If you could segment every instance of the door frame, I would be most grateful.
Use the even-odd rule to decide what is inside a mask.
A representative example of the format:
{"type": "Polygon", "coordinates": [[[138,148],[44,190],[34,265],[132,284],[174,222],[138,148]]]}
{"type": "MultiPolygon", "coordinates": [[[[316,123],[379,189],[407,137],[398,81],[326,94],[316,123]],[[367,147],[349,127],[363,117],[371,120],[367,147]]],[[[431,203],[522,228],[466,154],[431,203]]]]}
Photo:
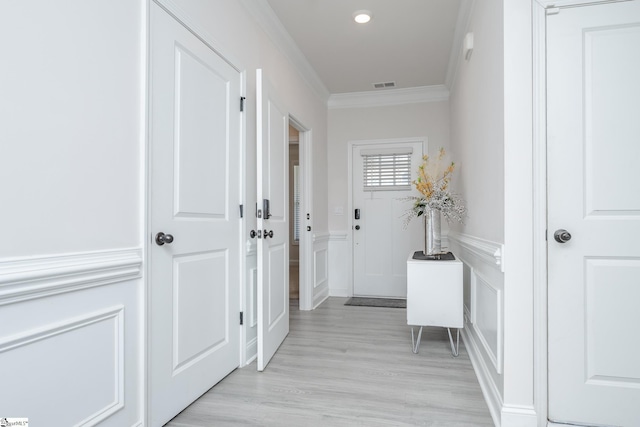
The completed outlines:
{"type": "MultiPolygon", "coordinates": [[[[313,310],[313,270],[312,266],[313,242],[313,233],[307,232],[305,227],[310,226],[313,231],[313,214],[312,151],[312,130],[308,128],[298,119],[290,113],[289,116],[289,125],[295,128],[299,133],[299,154],[298,158],[300,171],[299,179],[301,180],[301,199],[300,210],[301,214],[299,252],[299,309],[303,311],[313,310]],[[311,215],[309,220],[306,219],[306,212],[311,215]]],[[[291,217],[288,221],[292,221],[291,217]]]]}
{"type": "MultiPolygon", "coordinates": [[[[152,2],[164,10],[174,19],[191,32],[240,74],[240,95],[246,98],[246,69],[234,55],[230,54],[188,15],[171,0],[151,0],[145,7],[145,27],[147,31],[146,42],[141,48],[144,61],[142,69],[145,105],[143,113],[145,125],[142,130],[144,143],[141,153],[141,186],[142,232],[143,270],[142,324],[141,338],[144,344],[141,350],[141,359],[144,366],[141,370],[142,382],[142,421],[144,425],[149,425],[151,417],[151,355],[149,350],[151,344],[150,323],[152,285],[149,279],[151,275],[151,249],[154,244],[151,226],[151,215],[150,196],[152,187],[151,172],[151,154],[153,146],[150,136],[151,76],[151,40],[150,35],[152,2]]],[[[238,312],[245,311],[244,300],[247,290],[245,238],[247,204],[246,199],[246,159],[247,155],[246,140],[246,104],[245,109],[241,114],[239,135],[240,147],[238,177],[241,190],[239,196],[238,203],[244,206],[244,213],[240,221],[238,237],[240,256],[240,285],[238,305],[238,312]]],[[[238,367],[242,367],[246,352],[246,321],[240,328],[238,367]]]]}
{"type": "Polygon", "coordinates": [[[544,421],[548,422],[548,375],[547,352],[548,347],[547,334],[548,321],[547,316],[547,243],[546,239],[547,227],[547,173],[546,104],[546,7],[537,0],[532,0],[532,36],[533,68],[532,72],[533,86],[532,130],[533,152],[533,190],[533,278],[534,370],[534,405],[539,425],[544,421]]]}
{"type": "Polygon", "coordinates": [[[354,235],[353,200],[353,148],[360,146],[387,144],[393,144],[422,143],[423,155],[428,153],[428,137],[405,137],[403,138],[376,139],[372,140],[356,140],[348,141],[347,145],[348,155],[348,200],[347,207],[348,211],[347,234],[347,245],[350,251],[350,255],[348,258],[347,273],[350,280],[350,296],[354,295],[355,280],[354,279],[354,235]]]}

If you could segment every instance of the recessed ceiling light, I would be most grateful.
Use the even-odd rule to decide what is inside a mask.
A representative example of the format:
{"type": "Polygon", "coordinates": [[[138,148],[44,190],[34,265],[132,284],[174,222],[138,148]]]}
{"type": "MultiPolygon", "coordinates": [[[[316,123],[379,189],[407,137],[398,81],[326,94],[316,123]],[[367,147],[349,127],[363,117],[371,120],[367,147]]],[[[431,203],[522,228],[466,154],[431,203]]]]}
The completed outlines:
{"type": "Polygon", "coordinates": [[[363,24],[368,22],[372,19],[372,15],[373,16],[371,12],[367,10],[359,10],[355,12],[354,12],[353,16],[356,23],[363,24]]]}

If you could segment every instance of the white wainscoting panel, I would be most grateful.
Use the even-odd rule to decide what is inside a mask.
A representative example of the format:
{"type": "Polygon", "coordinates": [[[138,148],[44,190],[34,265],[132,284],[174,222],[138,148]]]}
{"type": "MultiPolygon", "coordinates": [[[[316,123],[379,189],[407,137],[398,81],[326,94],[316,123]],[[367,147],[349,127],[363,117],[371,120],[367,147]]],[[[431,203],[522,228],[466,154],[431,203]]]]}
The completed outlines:
{"type": "Polygon", "coordinates": [[[331,231],[329,239],[328,248],[329,262],[328,260],[329,280],[329,292],[330,296],[345,297],[349,297],[353,295],[352,277],[350,268],[352,256],[351,255],[351,246],[348,238],[349,234],[345,231],[331,231]]]}
{"type": "MultiPolygon", "coordinates": [[[[56,412],[54,407],[49,409],[57,416],[52,424],[69,425],[94,425],[112,415],[124,407],[124,361],[123,306],[117,306],[104,311],[91,313],[77,318],[72,318],[13,336],[0,341],[0,363],[11,369],[9,375],[15,376],[19,381],[12,382],[11,395],[28,397],[20,414],[29,417],[32,410],[28,407],[36,402],[41,405],[50,405],[54,402],[61,403],[58,399],[49,397],[59,395],[64,389],[64,399],[69,403],[64,411],[56,412]],[[76,375],[68,376],[68,372],[76,372],[76,375]],[[89,343],[101,343],[96,346],[89,343]]],[[[3,402],[9,401],[10,396],[2,397],[3,402]]]]}
{"type": "Polygon", "coordinates": [[[503,341],[502,333],[503,328],[502,299],[502,291],[493,286],[479,276],[473,271],[474,279],[472,287],[475,291],[475,307],[473,321],[475,330],[485,351],[488,355],[495,368],[497,373],[502,374],[502,363],[503,341]]]}
{"type": "Polygon", "coordinates": [[[1,411],[16,417],[26,417],[35,425],[94,425],[117,426],[141,424],[143,413],[142,359],[143,355],[143,284],[141,278],[142,250],[132,249],[19,259],[0,262],[0,373],[3,385],[0,389],[1,411]]]}
{"type": "Polygon", "coordinates": [[[504,327],[503,323],[504,261],[504,248],[502,244],[485,240],[469,235],[451,232],[448,236],[450,249],[464,262],[464,296],[465,324],[462,334],[465,344],[494,421],[498,424],[503,410],[503,347],[504,327]]]}
{"type": "Polygon", "coordinates": [[[314,283],[314,288],[316,288],[327,283],[328,277],[328,249],[321,249],[314,252],[314,264],[315,268],[314,273],[315,278],[314,283]]]}
{"type": "Polygon", "coordinates": [[[329,233],[320,233],[318,234],[314,234],[313,245],[313,308],[319,306],[329,295],[329,280],[328,249],[329,233]]]}

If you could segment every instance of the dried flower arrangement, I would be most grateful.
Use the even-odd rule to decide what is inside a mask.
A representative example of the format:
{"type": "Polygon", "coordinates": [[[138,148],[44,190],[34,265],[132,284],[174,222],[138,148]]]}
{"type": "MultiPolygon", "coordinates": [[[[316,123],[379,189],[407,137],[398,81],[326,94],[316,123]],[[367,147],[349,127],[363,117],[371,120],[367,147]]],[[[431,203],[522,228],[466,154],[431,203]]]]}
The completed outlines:
{"type": "Polygon", "coordinates": [[[405,226],[413,219],[422,216],[429,209],[435,209],[439,210],[448,222],[455,221],[462,223],[467,211],[463,199],[458,195],[447,190],[455,168],[455,163],[451,162],[444,170],[441,170],[441,164],[446,154],[444,148],[440,148],[436,163],[431,163],[428,155],[423,156],[423,161],[418,170],[418,175],[417,179],[413,181],[413,185],[421,194],[421,196],[413,196],[406,199],[413,202],[413,206],[405,215],[405,226]]]}

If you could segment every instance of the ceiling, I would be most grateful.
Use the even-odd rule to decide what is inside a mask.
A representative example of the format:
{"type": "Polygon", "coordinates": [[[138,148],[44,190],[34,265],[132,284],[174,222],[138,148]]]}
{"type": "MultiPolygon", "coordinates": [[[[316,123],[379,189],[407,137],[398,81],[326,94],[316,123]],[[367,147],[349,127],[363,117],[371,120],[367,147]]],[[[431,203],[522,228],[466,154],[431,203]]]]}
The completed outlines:
{"type": "Polygon", "coordinates": [[[268,4],[329,92],[335,94],[383,90],[390,89],[375,89],[372,83],[387,82],[396,82],[395,89],[445,85],[452,51],[461,4],[464,0],[267,0],[268,4]],[[353,19],[354,12],[363,9],[373,12],[373,18],[368,24],[356,24],[353,19]]]}

